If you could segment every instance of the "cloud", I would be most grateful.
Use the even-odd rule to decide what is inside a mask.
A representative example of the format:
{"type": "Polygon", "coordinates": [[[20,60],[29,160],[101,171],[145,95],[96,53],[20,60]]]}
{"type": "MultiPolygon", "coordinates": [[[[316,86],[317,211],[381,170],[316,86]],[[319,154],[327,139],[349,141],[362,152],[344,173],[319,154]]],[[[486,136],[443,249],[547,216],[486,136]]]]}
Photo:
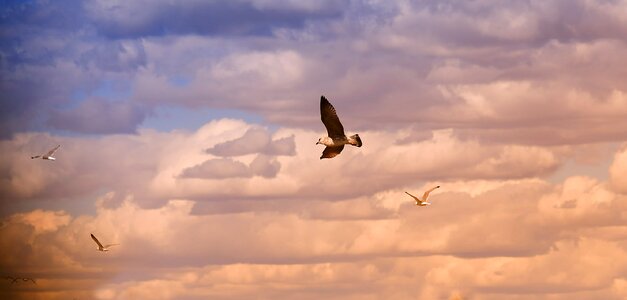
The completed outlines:
{"type": "Polygon", "coordinates": [[[240,162],[234,161],[231,159],[225,158],[223,159],[216,159],[208,160],[201,164],[184,170],[181,176],[191,178],[207,178],[209,179],[214,178],[218,179],[222,178],[243,177],[250,177],[251,175],[247,166],[240,162]]]}
{"type": "Polygon", "coordinates": [[[135,133],[137,127],[145,118],[146,112],[134,105],[129,103],[112,103],[102,99],[91,99],[83,101],[77,108],[71,110],[57,110],[52,112],[48,124],[54,128],[83,133],[102,134],[127,133],[135,133]]]}
{"type": "Polygon", "coordinates": [[[172,5],[163,1],[79,2],[75,1],[8,3],[2,7],[4,40],[0,45],[0,141],[1,247],[0,267],[4,272],[37,278],[37,286],[9,285],[0,289],[0,298],[13,299],[160,299],[368,299],[623,299],[627,298],[625,226],[626,193],[624,144],[627,110],[625,74],[625,2],[615,1],[488,1],[455,2],[249,0],[172,5]],[[319,161],[322,148],[313,144],[325,131],[317,113],[320,93],[330,98],[349,133],[359,133],[366,146],[346,148],[338,158],[319,161]],[[211,111],[204,126],[164,131],[139,126],[150,112],[170,109],[211,111]],[[416,207],[403,191],[419,193],[436,184],[443,187],[431,195],[432,207],[416,207]],[[105,255],[95,251],[89,233],[122,245],[105,255]],[[55,163],[28,158],[61,143],[55,163]],[[248,120],[229,119],[232,110],[248,120]]]}
{"type": "MultiPolygon", "coordinates": [[[[208,215],[191,215],[194,202],[185,200],[171,200],[160,208],[140,208],[130,196],[120,206],[111,209],[98,206],[95,215],[68,216],[65,212],[37,211],[4,218],[0,243],[12,252],[2,260],[3,269],[9,272],[21,270],[38,279],[37,293],[53,289],[77,276],[83,277],[82,286],[102,298],[119,299],[139,295],[149,297],[158,292],[164,299],[217,297],[236,299],[249,297],[253,286],[256,297],[265,298],[300,295],[305,299],[315,299],[330,293],[338,299],[360,298],[364,294],[407,299],[415,297],[455,297],[487,298],[527,295],[533,298],[591,296],[618,299],[625,295],[618,282],[627,266],[627,253],[622,242],[624,218],[620,213],[627,204],[627,197],[606,190],[607,183],[590,178],[573,177],[556,184],[536,179],[504,181],[449,182],[432,195],[432,206],[426,209],[417,208],[397,190],[386,191],[369,200],[381,207],[386,207],[394,212],[379,219],[346,218],[343,213],[363,209],[365,198],[326,206],[333,218],[312,218],[275,204],[270,211],[244,212],[226,212],[208,215]],[[104,239],[121,242],[120,246],[105,257],[96,251],[83,251],[94,246],[88,236],[91,231],[104,239]],[[554,205],[572,196],[580,195],[589,202],[577,207],[577,212],[554,205]],[[42,232],[35,229],[46,224],[55,224],[42,232]],[[481,244],[476,242],[476,236],[482,236],[481,244]]],[[[313,202],[287,199],[282,202],[287,206],[296,205],[306,213],[313,202]]],[[[85,291],[68,288],[63,292],[74,297],[85,291]]]]}
{"type": "MultiPolygon", "coordinates": [[[[399,3],[325,1],[305,4],[292,1],[240,1],[225,3],[190,3],[174,6],[161,1],[146,6],[142,0],[116,4],[94,1],[78,4],[71,1],[61,3],[73,17],[63,21],[53,18],[60,9],[59,4],[39,3],[5,6],[12,35],[2,47],[5,66],[2,71],[7,80],[3,86],[4,139],[16,132],[53,129],[40,121],[56,114],[57,107],[67,107],[77,92],[82,90],[91,98],[101,82],[108,80],[127,82],[132,93],[122,104],[147,112],[160,105],[184,106],[188,108],[233,109],[261,116],[265,121],[284,126],[312,129],[322,127],[315,112],[320,93],[329,95],[349,130],[375,130],[381,127],[399,129],[412,125],[423,132],[454,128],[461,138],[470,137],[492,142],[532,145],[561,145],[624,140],[624,133],[618,129],[625,117],[622,75],[625,28],[622,13],[624,4],[618,2],[560,1],[548,3],[536,1],[521,3],[513,1],[444,4],[428,1],[406,5],[399,3]],[[190,82],[183,87],[170,82],[179,75],[190,82]],[[231,17],[206,18],[207,12],[231,17]]],[[[120,129],[102,132],[119,133],[120,129]]]]}
{"type": "Polygon", "coordinates": [[[262,128],[251,128],[241,137],[236,139],[218,144],[206,150],[207,153],[214,155],[226,157],[227,156],[238,156],[256,153],[263,153],[269,155],[295,155],[295,150],[294,137],[288,137],[275,140],[271,140],[270,132],[262,128]]]}
{"type": "Polygon", "coordinates": [[[341,1],[324,1],[322,5],[315,5],[308,7],[296,4],[291,1],[272,1],[190,2],[180,5],[172,5],[164,1],[156,2],[147,5],[142,1],[132,1],[121,4],[114,4],[104,1],[92,1],[85,5],[87,11],[101,33],[105,36],[117,39],[132,38],[153,36],[197,34],[204,35],[271,35],[273,30],[279,28],[302,28],[307,20],[323,20],[341,17],[341,1]]]}
{"type": "Polygon", "coordinates": [[[624,194],[627,194],[627,149],[623,149],[615,154],[614,159],[611,166],[609,170],[610,179],[610,183],[613,189],[624,194]]]}
{"type": "Polygon", "coordinates": [[[143,44],[139,41],[132,40],[123,42],[115,41],[95,45],[92,49],[82,52],[78,61],[83,67],[88,68],[92,66],[105,71],[123,72],[124,71],[133,70],[146,65],[147,59],[143,44]]]}
{"type": "Polygon", "coordinates": [[[268,178],[275,177],[280,169],[280,163],[271,157],[263,155],[258,155],[250,164],[249,166],[241,162],[233,160],[229,158],[211,159],[200,164],[183,170],[180,177],[185,178],[222,179],[229,178],[249,178],[253,176],[260,176],[268,178]]]}
{"type": "Polygon", "coordinates": [[[290,198],[296,193],[303,199],[320,198],[320,187],[324,187],[327,200],[362,196],[423,180],[494,179],[514,179],[549,175],[562,165],[558,153],[544,148],[527,146],[482,145],[473,141],[458,140],[450,131],[435,131],[431,139],[402,144],[388,143],[404,138],[410,129],[398,132],[360,132],[368,147],[345,149],[340,159],[325,163],[315,162],[323,148],[314,145],[320,133],[290,128],[280,128],[267,145],[267,132],[257,130],[258,126],[239,121],[224,119],[208,123],[195,131],[158,132],[151,130],[139,130],[136,135],[115,135],[98,138],[52,136],[44,134],[22,134],[0,144],[7,154],[0,162],[0,169],[5,175],[0,180],[0,191],[10,197],[29,200],[73,198],[115,191],[117,195],[136,194],[138,202],[152,207],[161,205],[169,198],[187,198],[206,201],[225,198],[290,198]],[[260,139],[252,139],[254,145],[236,158],[210,158],[202,149],[225,149],[215,145],[228,146],[240,151],[239,144],[252,133],[259,134],[260,139]],[[62,144],[53,163],[31,160],[30,155],[44,151],[54,144],[62,144]],[[288,143],[296,155],[268,155],[283,153],[272,148],[288,143]],[[219,178],[232,180],[209,180],[219,178]]]}
{"type": "Polygon", "coordinates": [[[265,155],[259,155],[250,163],[250,169],[253,174],[269,178],[275,177],[279,171],[281,166],[279,162],[275,159],[269,156],[265,155]]]}

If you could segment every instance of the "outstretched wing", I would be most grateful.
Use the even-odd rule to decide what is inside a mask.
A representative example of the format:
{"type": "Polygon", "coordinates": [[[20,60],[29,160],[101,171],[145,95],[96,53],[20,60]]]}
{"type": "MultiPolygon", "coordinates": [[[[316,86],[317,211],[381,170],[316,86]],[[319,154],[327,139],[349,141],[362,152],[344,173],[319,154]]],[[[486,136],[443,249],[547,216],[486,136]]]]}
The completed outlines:
{"type": "Polygon", "coordinates": [[[423,202],[422,201],[413,195],[407,192],[404,192],[407,194],[412,197],[415,201],[419,202],[423,202]]]}
{"type": "Polygon", "coordinates": [[[57,145],[56,147],[52,149],[47,153],[46,154],[45,156],[51,156],[57,151],[60,146],[61,145],[57,145]]]}
{"type": "Polygon", "coordinates": [[[100,248],[103,248],[103,246],[96,237],[92,234],[90,234],[92,239],[95,241],[100,248]]]}
{"type": "Polygon", "coordinates": [[[108,248],[112,246],[121,245],[119,244],[109,244],[104,247],[107,248],[108,248]]]}
{"type": "Polygon", "coordinates": [[[423,195],[423,201],[427,201],[427,199],[430,193],[431,192],[436,189],[440,187],[441,186],[438,186],[434,187],[426,191],[423,195]]]}
{"type": "Polygon", "coordinates": [[[340,154],[344,147],[344,145],[340,145],[342,146],[333,147],[329,147],[327,146],[324,150],[320,159],[327,158],[332,158],[340,154]]]}
{"type": "Polygon", "coordinates": [[[344,138],[345,136],[344,129],[338,117],[335,109],[325,97],[321,95],[320,105],[321,119],[327,130],[329,137],[334,138],[344,138]]]}

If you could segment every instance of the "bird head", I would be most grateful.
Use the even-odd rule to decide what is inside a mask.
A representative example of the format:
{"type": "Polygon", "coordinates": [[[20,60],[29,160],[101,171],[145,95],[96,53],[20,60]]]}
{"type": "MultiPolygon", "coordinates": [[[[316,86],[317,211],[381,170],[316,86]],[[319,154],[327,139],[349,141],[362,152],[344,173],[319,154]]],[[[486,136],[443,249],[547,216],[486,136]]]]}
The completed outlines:
{"type": "Polygon", "coordinates": [[[333,144],[333,140],[329,137],[328,137],[324,136],[326,137],[321,137],[316,144],[322,144],[326,146],[332,146],[333,144]]]}

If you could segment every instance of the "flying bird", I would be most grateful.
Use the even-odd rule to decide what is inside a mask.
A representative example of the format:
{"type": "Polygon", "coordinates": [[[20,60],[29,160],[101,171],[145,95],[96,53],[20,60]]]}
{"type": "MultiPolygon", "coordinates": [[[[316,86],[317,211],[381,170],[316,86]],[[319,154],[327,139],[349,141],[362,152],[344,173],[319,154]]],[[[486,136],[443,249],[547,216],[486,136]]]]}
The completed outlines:
{"type": "Polygon", "coordinates": [[[102,245],[96,237],[92,234],[91,235],[90,233],[91,237],[98,246],[98,251],[100,251],[105,252],[110,250],[108,248],[112,246],[118,245],[120,244],[109,244],[105,246],[102,245]]]}
{"type": "Polygon", "coordinates": [[[427,199],[430,193],[434,190],[438,188],[440,188],[440,186],[436,186],[428,190],[423,194],[422,199],[418,198],[407,192],[404,192],[413,198],[416,202],[416,205],[420,206],[424,206],[431,205],[431,203],[427,202],[427,199]]]}
{"type": "Polygon", "coordinates": [[[11,283],[18,283],[18,280],[22,280],[24,282],[32,281],[35,285],[36,283],[36,281],[32,278],[25,278],[19,277],[5,276],[4,279],[11,280],[11,283]]]}
{"type": "Polygon", "coordinates": [[[31,159],[39,158],[40,157],[45,160],[51,160],[53,161],[57,159],[52,156],[58,149],[59,149],[60,145],[57,145],[57,146],[46,153],[47,154],[41,155],[31,156],[31,159]]]}
{"type": "Polygon", "coordinates": [[[358,134],[355,134],[349,137],[346,137],[343,126],[340,121],[335,109],[325,97],[321,95],[320,106],[321,119],[327,130],[328,136],[321,137],[316,144],[322,144],[326,146],[320,159],[327,158],[332,158],[340,154],[343,149],[345,144],[349,144],[354,146],[361,147],[362,146],[362,142],[358,134]]]}

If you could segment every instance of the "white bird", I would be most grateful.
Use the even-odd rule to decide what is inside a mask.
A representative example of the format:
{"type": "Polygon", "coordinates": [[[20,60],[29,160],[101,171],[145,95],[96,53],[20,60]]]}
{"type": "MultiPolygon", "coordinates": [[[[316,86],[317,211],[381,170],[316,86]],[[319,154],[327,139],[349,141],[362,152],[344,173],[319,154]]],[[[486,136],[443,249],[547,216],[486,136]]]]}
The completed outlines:
{"type": "Polygon", "coordinates": [[[91,237],[98,246],[98,251],[102,251],[105,252],[110,250],[108,248],[112,246],[118,245],[120,244],[109,244],[105,246],[102,245],[96,237],[92,234],[91,235],[90,233],[91,237]]]}
{"type": "Polygon", "coordinates": [[[440,186],[436,186],[428,190],[423,194],[422,199],[420,199],[407,192],[404,192],[413,198],[416,202],[416,205],[420,206],[424,206],[431,205],[431,203],[427,202],[427,199],[430,193],[434,190],[438,188],[440,188],[440,186]]]}
{"type": "Polygon", "coordinates": [[[345,144],[349,144],[354,146],[361,147],[362,146],[362,142],[358,134],[347,137],[344,132],[344,129],[338,117],[335,109],[325,97],[321,95],[320,106],[321,119],[327,130],[328,136],[320,138],[316,144],[322,144],[326,146],[320,159],[327,158],[332,158],[340,154],[343,149],[345,144]]]}
{"type": "Polygon", "coordinates": [[[58,149],[59,149],[60,145],[57,145],[57,146],[46,153],[47,154],[41,155],[31,156],[31,159],[39,158],[40,157],[45,160],[51,160],[53,161],[57,159],[52,156],[58,149]]]}

